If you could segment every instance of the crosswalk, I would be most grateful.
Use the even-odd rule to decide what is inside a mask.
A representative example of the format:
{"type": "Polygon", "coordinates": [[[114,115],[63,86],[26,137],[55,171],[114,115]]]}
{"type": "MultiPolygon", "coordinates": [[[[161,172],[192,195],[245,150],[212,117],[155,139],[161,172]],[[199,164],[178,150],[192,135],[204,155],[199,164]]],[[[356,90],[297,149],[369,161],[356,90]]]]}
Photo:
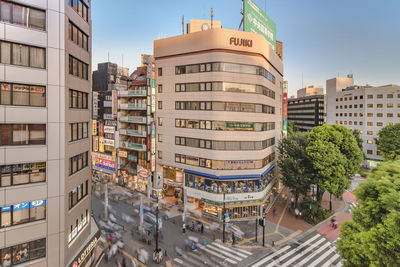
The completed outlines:
{"type": "Polygon", "coordinates": [[[244,249],[234,247],[230,247],[220,243],[216,242],[211,242],[213,243],[203,245],[199,243],[196,243],[196,249],[192,251],[192,250],[183,251],[182,257],[181,255],[173,259],[173,266],[200,266],[240,266],[240,262],[244,260],[253,255],[252,253],[244,249]]]}
{"type": "Polygon", "coordinates": [[[318,232],[315,232],[306,236],[294,243],[286,245],[278,250],[267,255],[251,265],[251,267],[270,267],[274,266],[287,267],[296,266],[319,267],[342,266],[339,254],[334,244],[318,232]]]}

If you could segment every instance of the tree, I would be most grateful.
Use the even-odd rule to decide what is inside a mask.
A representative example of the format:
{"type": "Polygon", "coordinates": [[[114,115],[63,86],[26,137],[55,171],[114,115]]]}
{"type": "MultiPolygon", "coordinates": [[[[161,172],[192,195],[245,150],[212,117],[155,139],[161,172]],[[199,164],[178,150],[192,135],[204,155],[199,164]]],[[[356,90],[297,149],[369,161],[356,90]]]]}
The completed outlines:
{"type": "Polygon", "coordinates": [[[294,133],[299,131],[298,127],[292,122],[287,122],[288,133],[294,133]]]}
{"type": "Polygon", "coordinates": [[[392,125],[390,125],[383,128],[378,133],[379,137],[377,140],[377,147],[380,152],[383,156],[385,161],[386,160],[396,160],[400,159],[400,123],[392,125]]]}
{"type": "Polygon", "coordinates": [[[297,207],[299,195],[306,195],[312,183],[312,164],[309,157],[307,156],[306,152],[308,133],[306,132],[289,132],[287,137],[281,140],[278,147],[279,151],[279,155],[278,164],[281,170],[282,177],[282,181],[285,186],[289,187],[295,198],[297,207]]]}
{"type": "MultiPolygon", "coordinates": [[[[321,125],[323,126],[314,127],[310,133],[308,139],[308,145],[306,150],[307,154],[312,160],[314,170],[316,171],[316,178],[318,187],[317,194],[317,198],[320,202],[323,192],[327,191],[337,196],[343,194],[346,189],[350,186],[349,176],[356,173],[360,168],[363,158],[363,154],[358,145],[356,139],[350,130],[342,126],[336,125],[321,125]]],[[[332,210],[332,201],[330,198],[330,210],[332,210]]]]}
{"type": "Polygon", "coordinates": [[[361,137],[360,138],[360,134],[359,130],[355,129],[352,132],[354,136],[356,139],[358,145],[361,151],[363,150],[363,141],[361,137]]]}
{"type": "Polygon", "coordinates": [[[355,191],[359,204],[352,211],[352,215],[353,221],[348,221],[343,224],[340,229],[341,233],[338,243],[338,247],[341,257],[345,259],[344,266],[400,266],[400,165],[400,161],[381,162],[377,167],[373,169],[366,182],[361,184],[355,191]]]}

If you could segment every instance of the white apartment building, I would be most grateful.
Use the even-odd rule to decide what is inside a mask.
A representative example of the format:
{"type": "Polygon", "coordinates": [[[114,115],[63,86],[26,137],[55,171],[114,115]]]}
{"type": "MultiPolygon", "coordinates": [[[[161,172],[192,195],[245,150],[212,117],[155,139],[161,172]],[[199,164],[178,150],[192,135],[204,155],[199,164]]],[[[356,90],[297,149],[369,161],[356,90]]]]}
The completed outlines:
{"type": "Polygon", "coordinates": [[[154,41],[154,56],[156,60],[158,93],[157,98],[156,126],[157,132],[157,160],[156,175],[157,179],[163,178],[163,182],[166,198],[183,199],[182,189],[187,196],[188,206],[198,209],[204,215],[218,220],[222,220],[224,207],[232,219],[259,216],[263,213],[263,206],[269,203],[273,191],[279,189],[279,184],[276,174],[275,146],[280,139],[282,128],[282,105],[283,63],[264,37],[258,34],[215,27],[210,30],[209,21],[199,21],[204,25],[201,30],[182,35],[154,41]]]}
{"type": "Polygon", "coordinates": [[[335,78],[327,81],[327,99],[328,105],[327,120],[327,124],[333,124],[342,125],[352,130],[358,129],[363,140],[363,151],[367,160],[366,165],[371,167],[376,165],[375,161],[381,161],[382,157],[377,149],[376,141],[380,128],[400,122],[400,85],[386,85],[377,87],[367,86],[356,86],[352,85],[354,79],[352,78],[335,78]],[[341,79],[342,86],[335,86],[338,84],[337,79],[341,79]]]}
{"type": "Polygon", "coordinates": [[[95,260],[95,247],[99,234],[98,229],[91,217],[91,175],[88,163],[90,158],[90,114],[88,102],[91,91],[89,70],[91,62],[91,33],[90,2],[86,0],[18,0],[18,1],[0,1],[0,193],[0,266],[90,266],[95,260]]]}

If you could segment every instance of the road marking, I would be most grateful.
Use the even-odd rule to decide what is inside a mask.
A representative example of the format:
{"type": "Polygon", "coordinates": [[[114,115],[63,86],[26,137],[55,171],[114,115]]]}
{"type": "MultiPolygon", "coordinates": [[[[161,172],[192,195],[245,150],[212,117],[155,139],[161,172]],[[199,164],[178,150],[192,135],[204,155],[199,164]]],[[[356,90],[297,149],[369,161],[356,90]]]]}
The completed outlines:
{"type": "Polygon", "coordinates": [[[264,258],[258,262],[251,266],[254,267],[258,267],[260,266],[272,258],[281,253],[285,251],[290,248],[289,244],[288,246],[286,246],[264,258]]]}
{"type": "MultiPolygon", "coordinates": [[[[145,267],[147,266],[144,264],[136,258],[130,254],[126,251],[118,247],[117,248],[117,249],[132,260],[134,260],[138,263],[139,263],[140,266],[145,267]]],[[[110,243],[112,242],[106,241],[109,246],[111,247],[114,244],[110,243]]]]}
{"type": "Polygon", "coordinates": [[[320,253],[327,247],[331,245],[328,241],[327,243],[326,243],[317,250],[313,252],[308,256],[298,263],[299,267],[300,266],[303,264],[304,264],[314,257],[318,255],[320,253]]]}
{"type": "Polygon", "coordinates": [[[218,248],[213,246],[209,244],[205,246],[208,248],[213,249],[222,254],[226,256],[234,259],[238,261],[240,261],[243,259],[239,257],[231,254],[225,251],[223,251],[219,249],[218,248]]]}
{"type": "Polygon", "coordinates": [[[237,264],[237,262],[223,256],[222,256],[219,254],[209,249],[204,247],[205,246],[199,245],[199,248],[215,256],[225,260],[233,264],[237,264]]]}
{"type": "MultiPolygon", "coordinates": [[[[244,254],[243,254],[235,250],[231,249],[228,247],[226,247],[216,242],[213,242],[212,244],[219,247],[219,248],[229,251],[238,255],[239,256],[244,257],[242,258],[246,258],[249,256],[244,254]]],[[[250,253],[249,251],[250,255],[253,255],[250,253]]]]}
{"type": "Polygon", "coordinates": [[[237,248],[235,249],[243,253],[245,253],[249,255],[252,255],[252,253],[243,249],[237,248]]]}
{"type": "Polygon", "coordinates": [[[184,262],[181,260],[177,258],[174,258],[174,261],[178,262],[179,264],[183,265],[184,262]]]}
{"type": "Polygon", "coordinates": [[[197,266],[201,266],[201,264],[200,264],[196,261],[193,259],[192,259],[187,255],[183,254],[183,258],[188,261],[197,266]]]}
{"type": "MultiPolygon", "coordinates": [[[[309,243],[304,243],[302,244],[296,248],[287,253],[283,256],[278,258],[278,259],[267,265],[268,266],[273,266],[277,263],[281,262],[288,257],[293,254],[297,252],[299,252],[299,250],[307,245],[309,243]]],[[[322,238],[317,241],[317,242],[314,243],[309,247],[305,249],[307,250],[311,248],[316,245],[318,245],[322,242],[327,241],[323,238],[322,238]]],[[[295,258],[298,256],[302,256],[302,254],[300,253],[297,255],[293,257],[295,258]]],[[[286,266],[287,263],[285,263],[281,266],[286,266]]],[[[290,261],[294,258],[292,258],[288,261],[290,261]]],[[[316,236],[318,236],[317,234],[316,236]]]]}
{"type": "Polygon", "coordinates": [[[335,252],[335,247],[332,247],[322,255],[315,261],[308,266],[310,267],[314,267],[318,265],[319,267],[319,263],[323,260],[330,254],[333,252],[335,252]]]}
{"type": "MultiPolygon", "coordinates": [[[[341,255],[337,254],[335,255],[323,265],[320,267],[327,267],[329,266],[339,258],[341,257],[339,256],[341,255]]],[[[341,265],[341,262],[338,263],[341,265]]]]}

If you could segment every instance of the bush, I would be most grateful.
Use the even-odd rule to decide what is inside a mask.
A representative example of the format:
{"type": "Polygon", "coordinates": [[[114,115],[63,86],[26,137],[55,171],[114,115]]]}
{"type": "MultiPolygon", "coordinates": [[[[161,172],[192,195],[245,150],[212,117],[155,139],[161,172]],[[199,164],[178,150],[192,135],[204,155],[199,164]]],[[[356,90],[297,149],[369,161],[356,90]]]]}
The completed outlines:
{"type": "Polygon", "coordinates": [[[326,210],[322,208],[320,203],[315,201],[312,201],[311,198],[307,197],[305,198],[304,198],[300,205],[300,208],[302,212],[303,217],[306,222],[310,224],[315,225],[331,216],[332,212],[330,210],[326,210]]]}
{"type": "Polygon", "coordinates": [[[366,178],[368,175],[369,174],[365,171],[361,169],[359,172],[360,175],[364,178],[366,178]]]}

